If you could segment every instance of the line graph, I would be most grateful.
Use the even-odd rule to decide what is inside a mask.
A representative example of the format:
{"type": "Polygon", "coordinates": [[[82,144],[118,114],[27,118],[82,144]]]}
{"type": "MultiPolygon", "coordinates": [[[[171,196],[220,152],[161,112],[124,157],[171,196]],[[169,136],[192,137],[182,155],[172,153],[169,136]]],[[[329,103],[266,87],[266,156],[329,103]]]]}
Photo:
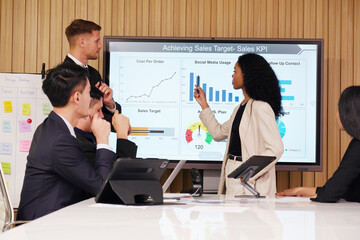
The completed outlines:
{"type": "Polygon", "coordinates": [[[126,101],[128,101],[132,98],[136,99],[139,98],[146,97],[150,98],[152,94],[154,89],[158,87],[164,82],[172,80],[176,73],[177,72],[174,72],[171,77],[163,79],[156,85],[152,86],[152,87],[149,93],[147,95],[146,93],[139,95],[136,96],[132,95],[127,98],[126,101]]]}

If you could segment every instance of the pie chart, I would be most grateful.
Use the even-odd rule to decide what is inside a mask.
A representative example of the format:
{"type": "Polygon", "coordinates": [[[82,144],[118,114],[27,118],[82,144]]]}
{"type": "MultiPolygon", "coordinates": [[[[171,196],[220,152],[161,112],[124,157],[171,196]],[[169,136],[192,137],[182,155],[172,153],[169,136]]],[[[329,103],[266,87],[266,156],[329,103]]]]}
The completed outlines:
{"type": "Polygon", "coordinates": [[[285,135],[286,131],[286,127],[284,123],[280,120],[277,120],[277,122],[278,128],[282,139],[285,135]]]}

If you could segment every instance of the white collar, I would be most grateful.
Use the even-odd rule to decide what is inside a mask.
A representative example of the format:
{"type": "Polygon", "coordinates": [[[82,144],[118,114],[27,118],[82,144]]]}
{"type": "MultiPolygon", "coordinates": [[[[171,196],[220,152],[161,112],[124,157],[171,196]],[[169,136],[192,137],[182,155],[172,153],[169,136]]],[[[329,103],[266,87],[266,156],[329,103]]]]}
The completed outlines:
{"type": "Polygon", "coordinates": [[[88,65],[85,65],[69,53],[68,54],[67,56],[73,60],[76,64],[84,68],[88,68],[88,65]]]}
{"type": "Polygon", "coordinates": [[[61,115],[57,114],[59,116],[60,116],[65,123],[69,130],[71,135],[76,138],[75,132],[73,127],[72,126],[69,121],[68,121],[63,117],[61,115]]]}

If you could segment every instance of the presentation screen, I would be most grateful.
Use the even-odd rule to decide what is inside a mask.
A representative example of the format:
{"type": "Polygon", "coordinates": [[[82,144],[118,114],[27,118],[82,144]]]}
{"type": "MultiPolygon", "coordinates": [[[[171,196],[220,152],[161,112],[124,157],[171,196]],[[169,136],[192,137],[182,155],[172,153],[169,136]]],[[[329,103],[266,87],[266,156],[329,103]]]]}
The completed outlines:
{"type": "MultiPolygon", "coordinates": [[[[204,90],[210,107],[219,123],[223,123],[229,119],[234,109],[243,99],[242,90],[233,90],[232,79],[235,64],[239,56],[248,53],[255,53],[264,57],[270,64],[278,77],[282,96],[282,104],[285,114],[276,121],[283,141],[285,150],[278,164],[278,169],[287,170],[321,171],[321,99],[322,77],[322,40],[314,39],[310,40],[248,39],[148,38],[104,37],[104,79],[113,90],[114,98],[122,107],[122,113],[129,117],[132,130],[129,139],[138,145],[138,157],[147,158],[163,158],[171,160],[185,160],[197,163],[221,163],[226,147],[226,140],[215,141],[199,118],[201,109],[193,96],[195,84],[199,83],[204,90]]],[[[115,144],[116,137],[113,133],[111,143],[115,144]]]]}

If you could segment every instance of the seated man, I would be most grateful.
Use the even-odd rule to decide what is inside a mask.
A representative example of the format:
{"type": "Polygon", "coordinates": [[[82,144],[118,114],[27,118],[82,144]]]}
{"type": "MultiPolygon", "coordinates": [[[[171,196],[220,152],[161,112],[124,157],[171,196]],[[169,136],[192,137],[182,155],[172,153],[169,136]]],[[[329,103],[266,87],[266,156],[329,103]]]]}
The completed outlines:
{"type": "MultiPolygon", "coordinates": [[[[84,154],[89,161],[93,167],[95,163],[96,151],[96,140],[94,134],[92,133],[91,126],[92,121],[95,114],[98,114],[99,117],[104,118],[102,111],[103,102],[102,101],[104,95],[99,89],[95,87],[91,87],[90,95],[91,97],[89,115],[83,118],[79,119],[78,123],[75,128],[75,133],[84,154]]],[[[135,158],[137,150],[137,145],[131,141],[127,140],[128,132],[126,132],[127,127],[119,126],[118,122],[126,122],[129,126],[129,119],[115,111],[114,115],[112,119],[112,124],[115,128],[117,135],[117,148],[116,152],[118,158],[124,157],[135,158]]]]}
{"type": "MultiPolygon", "coordinates": [[[[90,93],[90,84],[88,80],[86,70],[80,67],[62,64],[48,71],[46,78],[43,82],[42,88],[53,106],[53,110],[43,122],[35,131],[28,157],[18,213],[18,220],[29,220],[37,218],[62,208],[96,195],[113,166],[116,156],[108,144],[108,140],[110,132],[110,124],[95,113],[91,124],[91,129],[96,139],[97,144],[96,157],[93,168],[85,157],[76,138],[74,129],[79,119],[89,115],[90,93]]],[[[130,126],[120,122],[121,126],[127,127],[130,126]]]]}

